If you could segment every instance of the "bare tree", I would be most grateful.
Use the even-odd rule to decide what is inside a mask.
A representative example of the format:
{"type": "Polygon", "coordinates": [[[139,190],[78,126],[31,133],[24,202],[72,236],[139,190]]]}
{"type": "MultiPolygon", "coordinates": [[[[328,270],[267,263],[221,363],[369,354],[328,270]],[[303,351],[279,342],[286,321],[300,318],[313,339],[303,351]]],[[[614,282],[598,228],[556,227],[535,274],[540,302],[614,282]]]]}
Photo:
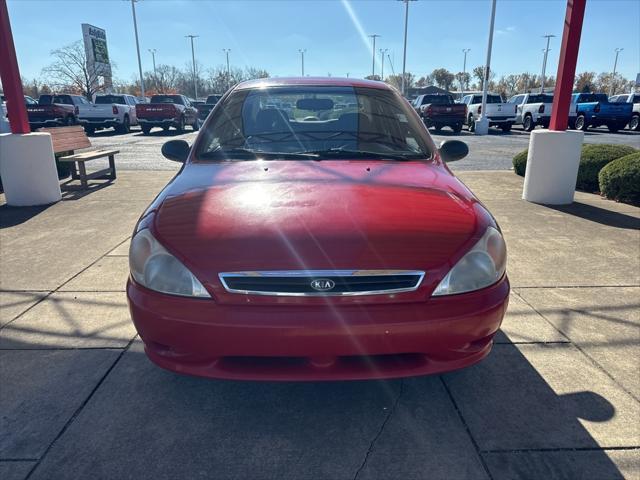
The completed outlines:
{"type": "Polygon", "coordinates": [[[109,72],[97,66],[94,69],[88,62],[83,43],[79,40],[64,47],[51,51],[51,55],[54,59],[53,63],[43,69],[43,75],[46,75],[51,85],[56,88],[63,89],[69,89],[85,96],[88,100],[92,100],[94,94],[105,89],[104,81],[100,79],[109,72]]]}
{"type": "MultiPolygon", "coordinates": [[[[484,79],[485,78],[484,71],[484,66],[478,66],[473,69],[473,76],[478,79],[478,89],[481,90],[483,89],[484,79]]],[[[489,80],[489,86],[491,86],[492,82],[495,77],[495,73],[490,70],[488,78],[489,80]]]]}

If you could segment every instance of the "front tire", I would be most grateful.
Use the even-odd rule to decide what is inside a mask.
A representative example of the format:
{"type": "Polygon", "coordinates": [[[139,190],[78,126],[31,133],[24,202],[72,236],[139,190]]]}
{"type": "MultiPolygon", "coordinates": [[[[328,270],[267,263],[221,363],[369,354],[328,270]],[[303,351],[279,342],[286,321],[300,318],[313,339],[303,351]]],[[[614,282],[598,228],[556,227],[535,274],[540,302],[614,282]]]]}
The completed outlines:
{"type": "Polygon", "coordinates": [[[141,128],[143,135],[149,135],[150,131],[151,131],[151,127],[146,125],[142,125],[141,128]]]}
{"type": "Polygon", "coordinates": [[[616,133],[621,128],[616,124],[607,124],[607,126],[608,130],[612,133],[616,133]]]}
{"type": "Polygon", "coordinates": [[[629,122],[629,130],[636,131],[640,131],[640,115],[636,114],[634,114],[629,122]]]}
{"type": "Polygon", "coordinates": [[[194,124],[192,126],[194,132],[199,130],[200,128],[200,120],[198,119],[196,119],[194,124]]]}
{"type": "Polygon", "coordinates": [[[462,123],[459,123],[452,126],[451,127],[454,133],[459,134],[462,130],[462,123]]]}
{"type": "Polygon", "coordinates": [[[92,126],[85,126],[84,128],[86,135],[93,135],[95,132],[95,128],[92,126]]]}
{"type": "Polygon", "coordinates": [[[523,129],[528,132],[531,132],[535,127],[535,123],[534,123],[531,115],[526,115],[523,121],[523,129]]]}
{"type": "Polygon", "coordinates": [[[506,124],[502,124],[500,127],[502,131],[502,132],[507,133],[511,131],[512,125],[511,123],[504,123],[506,124]]]}
{"type": "Polygon", "coordinates": [[[585,131],[587,130],[586,117],[582,114],[581,114],[577,116],[577,117],[574,124],[574,127],[576,130],[585,131]]]}

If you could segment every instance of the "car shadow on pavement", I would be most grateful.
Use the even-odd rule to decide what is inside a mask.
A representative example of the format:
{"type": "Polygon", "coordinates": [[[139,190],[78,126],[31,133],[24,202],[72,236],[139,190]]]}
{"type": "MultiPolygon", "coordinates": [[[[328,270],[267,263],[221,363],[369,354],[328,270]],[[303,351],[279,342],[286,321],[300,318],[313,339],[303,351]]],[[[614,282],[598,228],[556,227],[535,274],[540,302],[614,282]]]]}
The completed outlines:
{"type": "Polygon", "coordinates": [[[0,229],[12,227],[19,225],[27,221],[43,212],[54,204],[30,207],[13,207],[3,203],[0,207],[0,229]]]}
{"type": "MultiPolygon", "coordinates": [[[[428,471],[430,479],[620,479],[624,477],[586,427],[602,434],[601,425],[615,420],[620,400],[590,390],[568,391],[554,371],[563,370],[582,354],[569,345],[527,345],[520,348],[506,340],[478,365],[451,374],[386,381],[322,382],[247,382],[214,380],[183,376],[159,369],[147,359],[138,340],[109,367],[86,398],[76,398],[64,387],[86,374],[89,358],[97,350],[28,350],[39,346],[14,341],[10,350],[1,350],[4,432],[0,442],[0,458],[18,458],[27,441],[39,443],[46,455],[35,463],[30,479],[63,478],[149,478],[354,479],[419,479],[428,471]],[[25,365],[25,355],[30,355],[33,372],[12,373],[14,367],[25,365]],[[555,348],[562,349],[561,363],[554,364],[555,348]],[[57,366],[64,363],[76,366],[71,373],[57,366]],[[58,422],[52,432],[52,421],[41,422],[42,414],[58,422]],[[70,410],[67,404],[72,397],[77,404],[70,410]],[[554,377],[552,387],[542,375],[554,377]],[[59,419],[61,410],[68,416],[59,419]]],[[[566,373],[588,375],[598,371],[590,364],[581,364],[566,373]]],[[[607,379],[596,375],[594,385],[607,379]]]]}
{"type": "Polygon", "coordinates": [[[604,225],[618,228],[634,230],[640,230],[640,219],[636,217],[622,213],[579,202],[575,201],[569,205],[542,205],[542,206],[588,220],[604,225]]]}

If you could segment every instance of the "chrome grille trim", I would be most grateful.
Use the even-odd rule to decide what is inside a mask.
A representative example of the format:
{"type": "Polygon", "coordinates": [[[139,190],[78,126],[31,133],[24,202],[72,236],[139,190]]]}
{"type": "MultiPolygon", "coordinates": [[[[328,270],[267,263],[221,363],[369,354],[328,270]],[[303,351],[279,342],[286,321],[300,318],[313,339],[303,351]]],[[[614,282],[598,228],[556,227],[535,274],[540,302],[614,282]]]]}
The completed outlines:
{"type": "Polygon", "coordinates": [[[425,272],[418,270],[401,270],[385,269],[383,270],[291,270],[222,272],[218,274],[220,281],[227,292],[248,295],[279,296],[352,296],[375,295],[409,292],[417,290],[420,286],[425,276],[425,272]],[[414,285],[407,287],[390,289],[349,292],[279,292],[256,290],[235,289],[229,286],[227,279],[240,277],[245,278],[259,277],[264,278],[273,277],[280,278],[284,277],[295,278],[305,277],[321,279],[327,277],[349,278],[366,277],[382,277],[384,276],[414,276],[419,278],[414,285]]]}

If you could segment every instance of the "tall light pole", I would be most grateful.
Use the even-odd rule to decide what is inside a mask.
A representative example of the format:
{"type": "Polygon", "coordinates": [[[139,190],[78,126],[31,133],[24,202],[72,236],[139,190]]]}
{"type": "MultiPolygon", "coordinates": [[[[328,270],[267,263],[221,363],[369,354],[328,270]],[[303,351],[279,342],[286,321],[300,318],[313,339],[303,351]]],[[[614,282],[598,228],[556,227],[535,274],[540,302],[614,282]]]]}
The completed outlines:
{"type": "Polygon", "coordinates": [[[304,68],[305,68],[304,61],[304,55],[307,50],[305,49],[299,49],[299,52],[301,56],[301,73],[304,78],[305,73],[304,68]]]}
{"type": "MultiPolygon", "coordinates": [[[[460,98],[462,98],[464,94],[465,86],[466,83],[467,85],[466,78],[466,67],[467,53],[472,49],[463,49],[462,51],[464,55],[463,68],[463,75],[460,83],[461,85],[461,91],[460,98]]],[[[467,88],[468,90],[468,84],[467,86],[466,84],[467,88]]]]}
{"type": "Polygon", "coordinates": [[[541,79],[541,86],[540,93],[544,93],[545,76],[546,66],[550,40],[551,38],[555,37],[555,35],[549,34],[542,36],[547,39],[546,47],[544,51],[541,79]]]}
{"type": "Polygon", "coordinates": [[[416,1],[414,0],[399,0],[405,2],[405,16],[404,35],[403,58],[403,69],[402,74],[401,93],[405,96],[405,86],[406,80],[405,82],[406,72],[406,57],[407,43],[408,21],[409,5],[409,1],[416,1]]]}
{"type": "Polygon", "coordinates": [[[488,117],[486,115],[486,103],[488,86],[489,80],[493,37],[495,20],[496,0],[492,0],[489,32],[487,50],[487,55],[484,70],[483,91],[480,117],[475,123],[475,133],[478,135],[484,135],[488,133],[489,123],[488,117]]]}
{"type": "Polygon", "coordinates": [[[617,64],[619,53],[625,48],[616,48],[615,51],[615,58],[612,77],[609,92],[609,96],[611,96],[615,93],[614,89],[614,85],[617,66],[617,64]]]}
{"type": "Polygon", "coordinates": [[[384,81],[384,59],[385,55],[388,50],[388,49],[384,48],[386,49],[379,49],[379,51],[381,55],[381,80],[384,81]]]}
{"type": "Polygon", "coordinates": [[[194,38],[198,38],[200,36],[189,34],[191,35],[186,35],[185,38],[190,38],[191,43],[192,57],[193,72],[194,90],[194,100],[197,100],[197,84],[196,65],[195,61],[194,44],[193,42],[194,38]]]}
{"type": "Polygon", "coordinates": [[[157,91],[157,74],[155,58],[155,53],[158,51],[155,49],[148,49],[152,56],[153,69],[154,73],[154,86],[157,91]]]}
{"type": "Polygon", "coordinates": [[[380,37],[380,35],[376,34],[370,34],[372,35],[367,35],[372,38],[373,43],[372,48],[372,76],[375,76],[375,59],[376,49],[375,51],[376,38],[380,37]]]}
{"type": "Polygon", "coordinates": [[[141,64],[141,60],[139,44],[137,25],[135,5],[136,1],[140,0],[131,0],[132,12],[134,27],[137,55],[139,71],[141,92],[141,96],[143,97],[145,96],[145,92],[143,76],[141,64]]]}
{"type": "Polygon", "coordinates": [[[223,51],[226,55],[227,76],[227,89],[231,88],[230,87],[230,71],[229,52],[232,50],[228,49],[223,49],[223,51]]]}

